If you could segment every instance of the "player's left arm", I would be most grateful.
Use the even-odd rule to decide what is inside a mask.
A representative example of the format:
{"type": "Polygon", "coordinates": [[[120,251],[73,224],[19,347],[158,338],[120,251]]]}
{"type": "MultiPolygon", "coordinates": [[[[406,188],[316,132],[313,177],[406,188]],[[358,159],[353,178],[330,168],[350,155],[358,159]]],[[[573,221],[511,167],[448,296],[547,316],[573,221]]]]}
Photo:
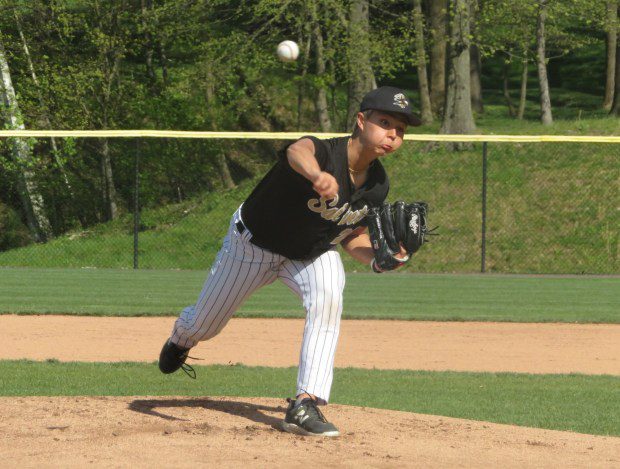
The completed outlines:
{"type": "Polygon", "coordinates": [[[372,249],[371,241],[366,228],[364,227],[360,227],[355,230],[341,242],[341,245],[345,251],[352,257],[360,262],[368,265],[374,257],[374,253],[372,249]]]}
{"type": "MultiPolygon", "coordinates": [[[[362,263],[368,265],[374,258],[374,253],[368,231],[366,227],[360,227],[355,230],[341,242],[341,245],[345,251],[353,258],[362,263]]],[[[404,258],[407,254],[402,246],[400,253],[395,256],[397,257],[404,258]]]]}

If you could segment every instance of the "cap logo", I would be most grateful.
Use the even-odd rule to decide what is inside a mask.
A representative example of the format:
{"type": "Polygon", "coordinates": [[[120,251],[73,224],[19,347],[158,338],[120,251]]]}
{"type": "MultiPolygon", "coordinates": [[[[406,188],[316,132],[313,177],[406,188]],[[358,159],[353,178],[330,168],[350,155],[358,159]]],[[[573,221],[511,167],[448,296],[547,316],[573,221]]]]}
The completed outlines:
{"type": "Polygon", "coordinates": [[[394,105],[398,106],[403,109],[407,107],[409,103],[408,102],[404,94],[400,93],[394,95],[394,105]]]}

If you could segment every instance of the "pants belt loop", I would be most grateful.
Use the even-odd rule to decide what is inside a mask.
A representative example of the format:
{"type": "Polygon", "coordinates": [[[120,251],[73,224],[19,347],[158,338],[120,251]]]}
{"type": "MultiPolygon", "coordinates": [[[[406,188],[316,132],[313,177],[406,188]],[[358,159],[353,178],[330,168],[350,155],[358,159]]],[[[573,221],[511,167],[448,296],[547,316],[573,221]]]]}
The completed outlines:
{"type": "Polygon", "coordinates": [[[236,226],[238,232],[240,235],[243,234],[246,229],[245,225],[243,224],[241,220],[240,220],[235,223],[235,227],[236,226]]]}

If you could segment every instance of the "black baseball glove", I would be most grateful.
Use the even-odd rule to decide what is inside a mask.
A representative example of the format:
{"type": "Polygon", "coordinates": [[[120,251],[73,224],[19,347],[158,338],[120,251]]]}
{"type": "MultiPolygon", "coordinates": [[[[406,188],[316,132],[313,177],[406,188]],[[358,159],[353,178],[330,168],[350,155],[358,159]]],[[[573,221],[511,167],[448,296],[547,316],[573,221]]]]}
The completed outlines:
{"type": "Polygon", "coordinates": [[[378,273],[395,269],[407,262],[412,254],[418,251],[425,241],[425,237],[429,232],[426,226],[428,206],[423,202],[417,202],[409,204],[399,201],[393,204],[385,203],[380,207],[371,208],[367,216],[367,223],[371,242],[374,253],[374,258],[371,264],[373,271],[378,273]],[[408,255],[403,258],[396,257],[401,245],[406,250],[408,255]]]}
{"type": "Polygon", "coordinates": [[[395,256],[400,250],[399,243],[395,236],[392,211],[392,207],[389,203],[385,203],[380,207],[372,207],[367,215],[367,221],[370,239],[374,253],[374,258],[371,264],[373,271],[378,272],[393,270],[399,267],[407,261],[409,257],[402,259],[395,256]]]}
{"type": "Polygon", "coordinates": [[[428,205],[424,202],[416,202],[408,204],[402,201],[398,201],[393,204],[393,211],[395,236],[410,256],[419,250],[426,240],[425,237],[429,232],[427,225],[427,219],[428,205]]]}

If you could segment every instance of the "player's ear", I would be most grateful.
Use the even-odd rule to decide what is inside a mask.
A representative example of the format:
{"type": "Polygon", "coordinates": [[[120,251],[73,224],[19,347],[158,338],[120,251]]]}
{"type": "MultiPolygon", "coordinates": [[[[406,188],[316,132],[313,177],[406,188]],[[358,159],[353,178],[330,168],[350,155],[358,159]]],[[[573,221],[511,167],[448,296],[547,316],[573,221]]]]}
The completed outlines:
{"type": "Polygon", "coordinates": [[[356,118],[357,125],[360,131],[362,131],[364,128],[365,121],[366,117],[364,113],[362,112],[358,112],[356,118]]]}

